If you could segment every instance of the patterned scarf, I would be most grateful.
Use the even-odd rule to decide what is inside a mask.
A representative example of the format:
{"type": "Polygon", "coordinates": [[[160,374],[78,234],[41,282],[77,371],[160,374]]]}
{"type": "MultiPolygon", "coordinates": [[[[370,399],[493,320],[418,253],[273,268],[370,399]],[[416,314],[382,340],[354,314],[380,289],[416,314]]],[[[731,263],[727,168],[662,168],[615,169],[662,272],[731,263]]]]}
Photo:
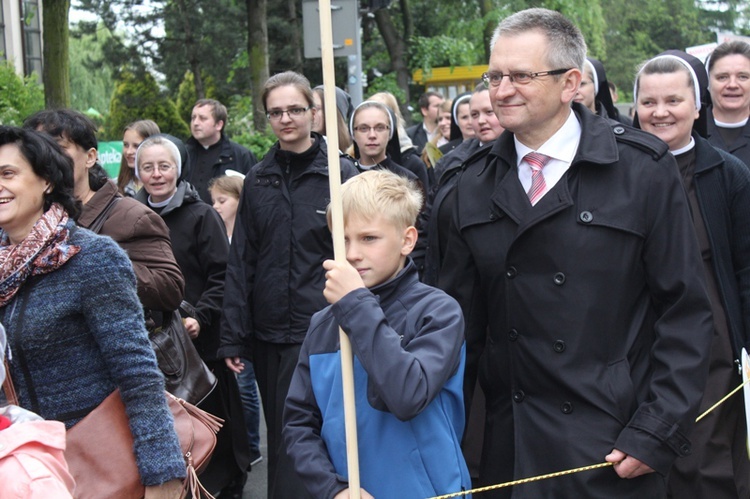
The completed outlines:
{"type": "Polygon", "coordinates": [[[0,307],[5,306],[18,291],[29,276],[49,273],[57,269],[80,251],[80,247],[69,243],[69,231],[66,226],[69,217],[60,204],[55,203],[34,225],[24,240],[15,245],[10,244],[9,238],[5,232],[0,232],[0,307]]]}

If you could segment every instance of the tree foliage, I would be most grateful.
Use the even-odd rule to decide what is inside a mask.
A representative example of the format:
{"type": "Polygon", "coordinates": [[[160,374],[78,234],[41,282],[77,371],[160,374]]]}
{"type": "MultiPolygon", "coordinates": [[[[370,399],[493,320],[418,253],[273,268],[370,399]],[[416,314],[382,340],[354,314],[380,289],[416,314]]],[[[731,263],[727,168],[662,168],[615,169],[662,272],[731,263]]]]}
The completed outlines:
{"type": "Polygon", "coordinates": [[[608,79],[616,84],[626,96],[632,96],[632,87],[635,73],[638,65],[648,59],[668,49],[677,49],[684,50],[688,47],[715,41],[715,36],[708,29],[707,20],[692,0],[665,0],[658,2],[647,0],[635,0],[625,3],[615,0],[601,0],[608,28],[605,35],[607,46],[611,48],[602,60],[607,72],[608,79]]]}
{"type": "MultiPolygon", "coordinates": [[[[194,79],[196,95],[205,96],[202,77],[207,74],[214,78],[218,100],[223,100],[249,87],[249,78],[248,74],[237,74],[230,82],[228,77],[233,61],[240,57],[246,49],[247,31],[245,3],[232,0],[80,0],[80,8],[98,15],[107,27],[114,32],[120,24],[128,27],[127,39],[121,40],[119,44],[110,44],[110,58],[117,64],[133,60],[142,61],[164,76],[167,87],[176,92],[187,70],[200,77],[194,79]]],[[[143,69],[137,62],[135,67],[126,67],[130,71],[143,69]]]]}
{"type": "MultiPolygon", "coordinates": [[[[428,70],[436,66],[487,65],[489,58],[489,40],[499,20],[517,11],[531,7],[544,7],[559,11],[574,21],[584,34],[591,55],[603,61],[609,77],[627,98],[637,63],[670,48],[683,48],[715,40],[710,29],[740,32],[736,28],[746,26],[748,5],[742,0],[632,0],[626,3],[619,0],[393,0],[388,8],[367,14],[367,0],[359,0],[363,10],[362,23],[363,70],[367,73],[366,95],[382,90],[390,91],[400,97],[404,111],[410,103],[413,107],[423,88],[411,82],[411,73],[417,69],[428,70]]],[[[264,129],[266,125],[261,103],[262,86],[269,75],[292,69],[304,73],[313,85],[322,83],[321,59],[302,59],[302,0],[147,0],[78,0],[85,8],[98,14],[107,26],[126,25],[131,34],[125,42],[117,37],[103,46],[104,56],[130,72],[143,71],[146,66],[163,76],[159,80],[177,100],[184,120],[189,106],[201,92],[211,94],[206,79],[213,78],[216,90],[213,96],[225,103],[245,99],[255,104],[253,126],[248,125],[240,134],[264,129]],[[191,93],[185,75],[199,75],[193,79],[191,93]]],[[[337,85],[345,88],[347,75],[345,58],[336,58],[337,85]]]]}
{"type": "MultiPolygon", "coordinates": [[[[189,124],[191,120],[192,110],[198,98],[195,88],[193,72],[187,70],[182,81],[179,86],[175,103],[177,107],[178,113],[182,120],[189,124]]],[[[204,89],[204,98],[210,98],[217,99],[217,93],[213,77],[204,75],[202,78],[204,89]]]]}
{"type": "Polygon", "coordinates": [[[36,76],[22,78],[16,74],[14,66],[8,61],[0,61],[0,125],[21,126],[26,117],[44,108],[44,92],[36,76]]]}
{"type": "Polygon", "coordinates": [[[182,138],[189,136],[189,128],[187,124],[179,115],[176,105],[168,96],[161,92],[155,78],[148,71],[137,75],[128,71],[123,71],[119,76],[110,106],[110,110],[105,129],[105,135],[112,140],[122,139],[122,132],[125,126],[133,121],[143,119],[151,119],[159,125],[161,131],[182,138]]]}
{"type": "Polygon", "coordinates": [[[102,64],[105,52],[104,46],[108,43],[112,36],[107,28],[101,23],[97,30],[91,34],[73,33],[70,39],[70,69],[71,107],[83,111],[93,108],[103,114],[108,114],[110,102],[114,88],[114,80],[111,68],[102,64]]]}

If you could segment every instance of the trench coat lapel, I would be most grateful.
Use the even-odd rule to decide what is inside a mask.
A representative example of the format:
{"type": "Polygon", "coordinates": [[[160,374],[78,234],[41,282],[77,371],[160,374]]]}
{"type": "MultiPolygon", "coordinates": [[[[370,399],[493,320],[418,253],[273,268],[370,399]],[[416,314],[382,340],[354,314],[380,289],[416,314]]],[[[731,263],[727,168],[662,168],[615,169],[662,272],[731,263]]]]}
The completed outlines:
{"type": "Polygon", "coordinates": [[[505,173],[499,181],[491,197],[492,202],[496,208],[500,210],[517,224],[516,238],[529,229],[573,204],[568,185],[566,173],[549,192],[544,195],[533,208],[530,203],[528,196],[524,191],[518,178],[517,169],[512,167],[506,169],[505,173]]]}

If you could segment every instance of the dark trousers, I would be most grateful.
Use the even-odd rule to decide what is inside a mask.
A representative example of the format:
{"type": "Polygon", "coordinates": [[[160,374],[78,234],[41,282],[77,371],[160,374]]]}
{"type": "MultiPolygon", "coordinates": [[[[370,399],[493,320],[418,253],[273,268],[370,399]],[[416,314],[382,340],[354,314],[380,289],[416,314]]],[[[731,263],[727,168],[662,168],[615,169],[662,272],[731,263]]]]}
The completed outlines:
{"type": "Polygon", "coordinates": [[[268,497],[273,499],[300,498],[309,497],[303,483],[294,470],[291,460],[286,453],[282,438],[282,419],[284,406],[293,373],[298,360],[301,344],[281,344],[265,342],[257,339],[253,343],[253,363],[263,408],[267,429],[268,457],[268,497]]]}

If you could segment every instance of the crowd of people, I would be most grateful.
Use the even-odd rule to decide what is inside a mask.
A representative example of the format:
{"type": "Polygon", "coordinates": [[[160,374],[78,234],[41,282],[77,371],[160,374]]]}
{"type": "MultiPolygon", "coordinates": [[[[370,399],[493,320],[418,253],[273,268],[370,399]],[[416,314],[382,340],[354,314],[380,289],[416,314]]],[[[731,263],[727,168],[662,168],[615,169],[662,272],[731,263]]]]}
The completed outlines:
{"type": "Polygon", "coordinates": [[[740,40],[719,44],[705,63],[680,50],[669,50],[643,62],[634,75],[634,116],[621,116],[602,62],[588,56],[582,32],[559,12],[530,8],[503,19],[493,33],[488,69],[477,87],[451,100],[431,90],[418,99],[423,122],[407,128],[395,96],[383,91],[354,106],[346,91],[335,89],[346,262],[333,260],[324,90],[292,70],[274,75],[264,84],[262,105],[277,141],[261,160],[225,135],[227,109],[213,98],[196,101],[186,142],[162,132],[146,115],[123,129],[123,157],[118,179],[109,179],[97,160],[96,126],[77,110],[45,110],[28,117],[22,128],[0,126],[0,354],[0,380],[7,376],[18,396],[14,405],[0,404],[0,496],[11,491],[25,497],[72,497],[76,487],[63,458],[64,434],[118,388],[129,416],[138,469],[147,499],[179,497],[185,465],[163,394],[164,384],[148,333],[169,324],[177,311],[202,360],[218,381],[199,407],[224,419],[210,465],[199,476],[207,490],[221,498],[241,497],[251,466],[267,459],[268,498],[349,498],[339,327],[352,341],[362,497],[430,497],[601,463],[597,469],[481,493],[483,497],[750,498],[750,463],[745,408],[741,396],[733,396],[696,423],[696,418],[742,382],[741,358],[750,341],[750,47],[740,40]],[[261,457],[259,427],[262,403],[269,453],[261,457]]]}

